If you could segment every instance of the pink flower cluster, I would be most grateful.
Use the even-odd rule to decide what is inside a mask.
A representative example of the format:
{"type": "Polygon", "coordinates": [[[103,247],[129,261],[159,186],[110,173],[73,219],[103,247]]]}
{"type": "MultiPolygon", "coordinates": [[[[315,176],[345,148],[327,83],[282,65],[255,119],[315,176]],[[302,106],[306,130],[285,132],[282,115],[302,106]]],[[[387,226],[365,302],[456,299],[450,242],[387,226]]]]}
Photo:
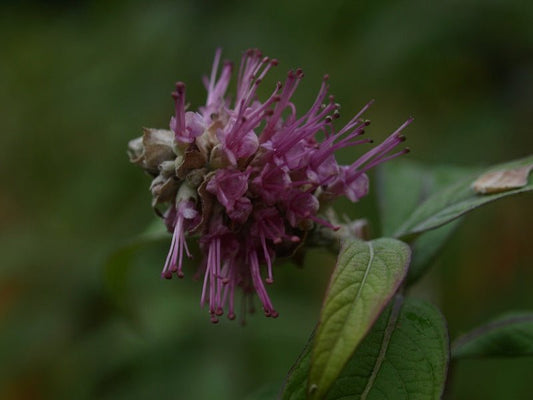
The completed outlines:
{"type": "Polygon", "coordinates": [[[210,77],[204,80],[207,91],[207,103],[197,111],[186,111],[186,87],[180,81],[172,95],[175,101],[175,113],[170,122],[170,131],[151,131],[148,137],[131,144],[132,161],[139,163],[155,177],[152,189],[155,203],[171,204],[163,216],[173,236],[169,253],[162,272],[162,277],[183,276],[182,263],[184,255],[191,256],[186,241],[186,236],[199,235],[201,249],[206,256],[200,267],[204,277],[200,304],[207,305],[213,322],[226,311],[229,319],[235,319],[235,294],[239,287],[248,297],[256,293],[266,316],[278,316],[264,285],[273,282],[272,264],[276,257],[294,250],[317,224],[336,230],[331,223],[319,216],[322,205],[339,196],[347,196],[353,203],[368,193],[367,170],[379,164],[405,153],[407,149],[392,152],[405,139],[401,132],[412,120],[407,121],[386,139],[350,165],[338,165],[334,153],[341,148],[371,143],[371,139],[361,138],[369,121],[360,118],[370,105],[363,107],[348,123],[338,130],[333,127],[340,107],[328,93],[327,75],[323,80],[314,103],[303,115],[299,115],[291,99],[304,74],[301,70],[289,71],[284,84],[279,81],[266,101],[259,101],[256,94],[257,88],[271,68],[278,64],[277,60],[262,56],[258,50],[249,50],[243,54],[237,76],[236,94],[233,101],[226,94],[234,66],[225,61],[219,69],[221,52],[217,51],[210,77]],[[156,146],[156,157],[148,154],[156,146]]]}

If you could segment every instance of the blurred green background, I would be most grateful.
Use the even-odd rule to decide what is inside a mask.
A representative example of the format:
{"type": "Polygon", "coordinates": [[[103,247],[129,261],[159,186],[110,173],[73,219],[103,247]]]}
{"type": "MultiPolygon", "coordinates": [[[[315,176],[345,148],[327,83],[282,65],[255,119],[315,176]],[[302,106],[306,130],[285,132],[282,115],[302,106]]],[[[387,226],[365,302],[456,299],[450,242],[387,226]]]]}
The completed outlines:
{"type": "MultiPolygon", "coordinates": [[[[170,239],[123,254],[119,261],[132,261],[128,273],[112,291],[105,278],[104,266],[110,254],[140,233],[153,220],[147,176],[127,162],[126,141],[141,134],[142,126],[166,128],[174,107],[170,95],[175,80],[188,82],[188,99],[195,108],[205,100],[201,76],[209,71],[216,46],[224,47],[224,56],[237,61],[245,48],[258,47],[281,62],[262,87],[264,93],[291,68],[303,66],[306,76],[294,99],[301,109],[311,104],[323,74],[330,73],[331,90],[342,105],[344,122],[372,97],[377,101],[366,116],[374,121],[368,132],[380,140],[412,114],[416,121],[407,130],[411,158],[431,164],[487,165],[531,154],[533,146],[533,5],[523,1],[337,1],[151,1],[54,1],[50,2],[6,1],[0,7],[0,184],[0,399],[151,399],[242,399],[264,384],[280,384],[314,326],[334,259],[324,252],[312,251],[303,269],[287,264],[277,268],[271,295],[281,315],[276,321],[254,314],[245,328],[225,320],[213,327],[206,312],[199,308],[200,283],[191,279],[194,269],[191,264],[186,280],[162,281],[159,276],[170,239]]],[[[437,303],[447,316],[452,337],[507,309],[533,309],[532,197],[524,196],[495,203],[468,216],[429,275],[413,290],[437,303]]],[[[533,359],[465,361],[457,364],[449,394],[452,399],[529,399],[533,390],[533,359]]],[[[341,202],[338,209],[355,217],[369,216],[378,234],[375,199],[371,196],[356,205],[341,202]]],[[[351,149],[339,157],[346,162],[356,157],[351,149]]]]}

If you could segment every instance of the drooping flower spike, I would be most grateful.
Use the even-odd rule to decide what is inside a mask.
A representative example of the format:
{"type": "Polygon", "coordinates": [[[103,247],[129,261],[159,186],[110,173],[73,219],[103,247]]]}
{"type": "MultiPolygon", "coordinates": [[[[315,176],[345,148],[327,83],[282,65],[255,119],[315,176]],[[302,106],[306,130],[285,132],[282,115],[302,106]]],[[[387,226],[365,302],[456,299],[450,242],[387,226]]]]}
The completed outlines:
{"type": "Polygon", "coordinates": [[[299,114],[291,100],[303,76],[303,70],[289,71],[285,82],[275,84],[271,95],[262,102],[257,98],[257,89],[271,68],[278,64],[277,60],[265,57],[256,49],[244,52],[238,72],[236,93],[233,102],[227,93],[234,65],[225,61],[220,69],[221,50],[217,50],[210,77],[203,78],[207,93],[207,103],[196,112],[186,110],[186,86],[179,81],[173,94],[176,112],[170,121],[170,130],[146,129],[143,137],[131,141],[129,147],[131,161],[141,166],[154,177],[151,187],[154,208],[163,218],[173,236],[161,277],[183,276],[183,257],[191,257],[186,238],[197,236],[204,259],[199,266],[203,281],[201,305],[207,307],[213,322],[226,312],[229,319],[236,317],[235,295],[238,289],[243,290],[245,307],[255,292],[267,317],[279,316],[264,285],[273,283],[273,264],[277,256],[290,254],[301,245],[308,233],[319,225],[334,230],[339,228],[319,214],[326,202],[345,195],[354,203],[368,193],[367,171],[377,165],[406,153],[408,149],[393,151],[406,138],[400,133],[413,119],[408,120],[385,140],[349,165],[338,165],[334,153],[342,148],[371,143],[370,139],[360,137],[370,122],[361,118],[372,102],[364,106],[346,125],[336,130],[333,122],[339,118],[339,106],[328,93],[328,75],[324,78],[314,103],[305,113],[299,114]],[[168,207],[163,214],[158,210],[161,204],[168,207]]]}

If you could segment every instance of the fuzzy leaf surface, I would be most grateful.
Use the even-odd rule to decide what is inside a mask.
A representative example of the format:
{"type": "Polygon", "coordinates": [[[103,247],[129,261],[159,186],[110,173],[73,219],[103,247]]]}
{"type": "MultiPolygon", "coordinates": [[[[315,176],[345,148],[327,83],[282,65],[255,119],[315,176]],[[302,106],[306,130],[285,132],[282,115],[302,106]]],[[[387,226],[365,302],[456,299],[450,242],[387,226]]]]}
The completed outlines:
{"type": "Polygon", "coordinates": [[[415,400],[440,399],[445,385],[449,355],[449,343],[446,324],[442,315],[433,305],[419,300],[407,299],[402,305],[402,298],[397,296],[391,306],[383,314],[346,366],[328,394],[327,400],[354,399],[376,399],[415,400]]]}
{"type": "Polygon", "coordinates": [[[318,399],[323,398],[360,342],[370,329],[388,302],[397,290],[406,275],[410,258],[410,247],[404,243],[394,239],[383,238],[368,242],[356,240],[348,240],[343,244],[336,267],[332,275],[326,295],[314,341],[308,387],[309,398],[318,399]]]}
{"type": "MultiPolygon", "coordinates": [[[[382,314],[352,356],[324,398],[328,400],[369,399],[439,399],[444,389],[449,359],[449,340],[445,321],[441,313],[431,304],[419,300],[405,299],[398,295],[382,314]]],[[[312,338],[288,376],[282,398],[284,400],[305,400],[306,374],[310,367],[312,338]]]]}

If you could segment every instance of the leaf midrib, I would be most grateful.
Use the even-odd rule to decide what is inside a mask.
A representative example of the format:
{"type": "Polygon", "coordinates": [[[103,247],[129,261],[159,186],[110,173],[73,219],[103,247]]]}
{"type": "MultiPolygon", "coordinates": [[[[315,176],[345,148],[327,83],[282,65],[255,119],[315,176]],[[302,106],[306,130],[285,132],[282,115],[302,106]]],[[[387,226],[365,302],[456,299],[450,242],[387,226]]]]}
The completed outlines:
{"type": "MultiPolygon", "coordinates": [[[[361,295],[362,289],[364,286],[373,262],[374,256],[374,248],[371,242],[362,242],[369,247],[369,260],[365,269],[365,273],[357,291],[357,293],[352,303],[355,304],[361,295]]],[[[333,351],[329,351],[326,359],[324,364],[327,365],[332,355],[333,351]]],[[[343,322],[340,332],[343,333],[346,327],[347,320],[346,318],[343,322]]],[[[333,347],[335,350],[339,342],[337,338],[333,347]]],[[[321,379],[318,383],[320,388],[320,382],[322,379],[324,374],[322,373],[321,379]]],[[[341,336],[343,335],[338,335],[341,336]]]]}

